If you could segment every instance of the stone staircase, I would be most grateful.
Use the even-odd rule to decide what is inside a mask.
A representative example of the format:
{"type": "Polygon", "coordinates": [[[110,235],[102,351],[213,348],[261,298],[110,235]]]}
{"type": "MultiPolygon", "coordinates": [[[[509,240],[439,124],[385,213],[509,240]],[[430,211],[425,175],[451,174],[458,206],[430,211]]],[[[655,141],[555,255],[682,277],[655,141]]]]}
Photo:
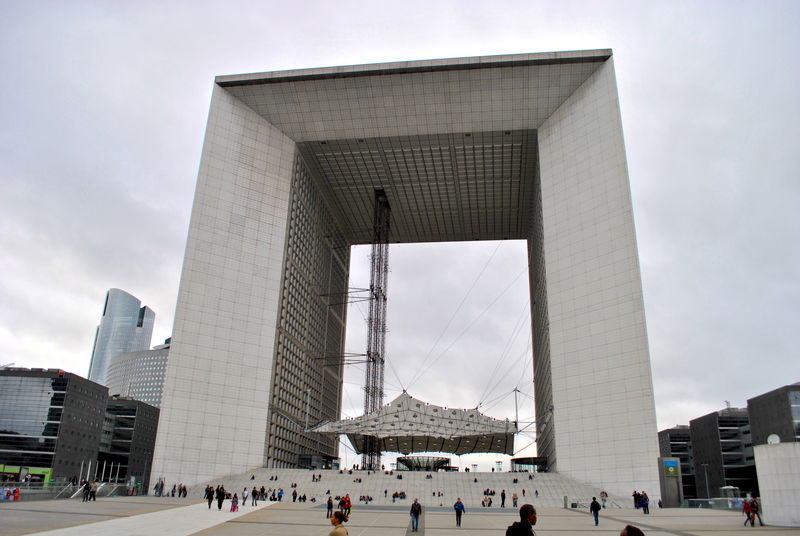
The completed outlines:
{"type": "MultiPolygon", "coordinates": [[[[327,501],[328,490],[333,497],[349,493],[354,507],[359,507],[359,496],[372,496],[371,505],[391,505],[408,506],[416,496],[425,507],[450,507],[459,496],[467,509],[483,508],[481,504],[486,489],[494,490],[491,509],[499,509],[501,504],[501,490],[506,492],[506,508],[512,508],[512,495],[515,491],[519,497],[519,504],[530,503],[540,507],[563,507],[565,495],[569,504],[576,503],[586,508],[594,495],[599,497],[600,489],[556,473],[538,473],[529,478],[529,473],[455,472],[420,472],[396,471],[391,475],[381,472],[325,470],[255,468],[245,474],[233,475],[189,487],[189,497],[202,497],[206,485],[210,484],[215,487],[221,483],[230,493],[237,492],[240,497],[243,489],[263,486],[267,489],[283,488],[285,494],[283,501],[291,502],[294,489],[301,495],[305,494],[309,502],[316,497],[316,505],[327,501]],[[406,499],[392,502],[392,494],[396,491],[406,493],[406,499]],[[321,475],[320,482],[312,482],[312,475],[321,475]],[[268,480],[275,475],[277,480],[268,480]],[[296,482],[296,488],[290,486],[296,482]]],[[[627,498],[610,495],[607,507],[624,507],[631,501],[627,498]]],[[[172,483],[167,483],[167,489],[171,489],[172,483]]]]}

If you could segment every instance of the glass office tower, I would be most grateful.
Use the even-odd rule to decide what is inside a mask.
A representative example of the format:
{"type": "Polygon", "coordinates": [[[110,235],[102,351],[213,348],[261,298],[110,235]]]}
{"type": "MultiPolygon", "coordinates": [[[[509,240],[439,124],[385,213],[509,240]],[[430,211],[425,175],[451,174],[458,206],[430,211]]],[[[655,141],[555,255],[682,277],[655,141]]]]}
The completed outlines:
{"type": "Polygon", "coordinates": [[[110,289],[107,293],[100,324],[97,328],[88,377],[93,381],[105,385],[109,363],[112,358],[124,353],[149,349],[154,322],[155,314],[148,306],[142,306],[140,300],[126,292],[119,289],[110,289]]]}

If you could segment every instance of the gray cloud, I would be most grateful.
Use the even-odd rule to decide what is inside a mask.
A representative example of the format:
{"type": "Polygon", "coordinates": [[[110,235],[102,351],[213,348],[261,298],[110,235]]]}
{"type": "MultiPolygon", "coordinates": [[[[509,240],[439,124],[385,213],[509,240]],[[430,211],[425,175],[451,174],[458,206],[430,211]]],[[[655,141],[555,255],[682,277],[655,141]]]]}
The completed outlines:
{"type": "MultiPolygon", "coordinates": [[[[157,312],[156,343],[170,333],[184,244],[213,77],[219,74],[411,59],[607,47],[614,48],[641,259],[659,424],[667,427],[721,407],[725,399],[742,406],[748,397],[800,379],[793,334],[797,324],[800,219],[798,67],[795,56],[800,7],[796,2],[505,3],[503,9],[477,1],[397,5],[316,2],[275,6],[243,1],[223,3],[4,2],[0,22],[0,101],[0,363],[58,367],[85,373],[105,291],[114,285],[132,292],[157,312]]],[[[460,247],[402,246],[392,249],[388,350],[401,382],[409,382],[497,244],[465,244],[460,247]]],[[[462,406],[476,405],[528,299],[524,278],[473,327],[464,333],[411,392],[434,403],[462,406]]],[[[517,245],[504,243],[431,355],[437,357],[526,265],[517,245]]],[[[508,392],[524,377],[522,361],[527,333],[515,338],[505,365],[514,371],[496,387],[497,396],[507,396],[490,411],[501,418],[514,414],[508,392]]],[[[351,309],[349,350],[364,348],[359,336],[360,312],[351,309]]],[[[361,403],[358,386],[349,384],[345,408],[355,412],[361,403]]],[[[366,282],[363,269],[355,268],[353,284],[366,282]]],[[[347,382],[360,383],[356,366],[347,382]]],[[[399,383],[387,368],[387,385],[399,383]]]]}

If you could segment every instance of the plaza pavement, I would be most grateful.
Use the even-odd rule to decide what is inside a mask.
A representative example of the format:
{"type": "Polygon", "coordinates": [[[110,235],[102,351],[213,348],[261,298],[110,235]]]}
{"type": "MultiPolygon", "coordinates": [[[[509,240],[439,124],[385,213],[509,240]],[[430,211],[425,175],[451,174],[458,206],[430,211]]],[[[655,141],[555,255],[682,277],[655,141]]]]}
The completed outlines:
{"type": "MultiPolygon", "coordinates": [[[[59,536],[152,536],[156,534],[168,536],[253,536],[257,535],[326,536],[330,530],[324,505],[286,502],[276,503],[260,502],[258,507],[247,506],[231,514],[227,500],[220,512],[214,503],[211,510],[197,499],[142,497],[115,497],[84,504],[77,500],[57,500],[9,503],[0,503],[0,536],[36,535],[59,536]]],[[[741,513],[700,509],[654,509],[648,517],[633,509],[611,509],[601,512],[600,526],[595,527],[588,511],[540,507],[536,536],[616,536],[628,522],[642,528],[647,536],[726,536],[758,531],[774,536],[800,535],[800,529],[772,527],[743,527],[741,513]]],[[[418,536],[503,535],[507,526],[518,518],[513,508],[469,509],[464,516],[461,529],[455,527],[454,514],[450,508],[424,507],[418,536]]],[[[410,534],[408,506],[354,506],[350,522],[346,525],[351,536],[405,536],[410,534]]]]}

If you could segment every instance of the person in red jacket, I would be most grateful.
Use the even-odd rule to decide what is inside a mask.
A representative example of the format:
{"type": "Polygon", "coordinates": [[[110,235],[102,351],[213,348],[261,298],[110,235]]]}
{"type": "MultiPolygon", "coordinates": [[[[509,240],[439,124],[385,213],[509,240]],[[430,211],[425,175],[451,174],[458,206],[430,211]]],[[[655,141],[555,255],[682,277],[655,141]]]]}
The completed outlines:
{"type": "Polygon", "coordinates": [[[343,500],[344,501],[343,508],[343,512],[348,518],[351,514],[351,500],[349,496],[349,494],[346,494],[343,500]]]}
{"type": "Polygon", "coordinates": [[[745,500],[743,504],[743,509],[742,511],[745,516],[745,520],[743,525],[746,526],[749,520],[751,526],[754,526],[754,521],[752,513],[752,507],[750,501],[745,500]]]}

